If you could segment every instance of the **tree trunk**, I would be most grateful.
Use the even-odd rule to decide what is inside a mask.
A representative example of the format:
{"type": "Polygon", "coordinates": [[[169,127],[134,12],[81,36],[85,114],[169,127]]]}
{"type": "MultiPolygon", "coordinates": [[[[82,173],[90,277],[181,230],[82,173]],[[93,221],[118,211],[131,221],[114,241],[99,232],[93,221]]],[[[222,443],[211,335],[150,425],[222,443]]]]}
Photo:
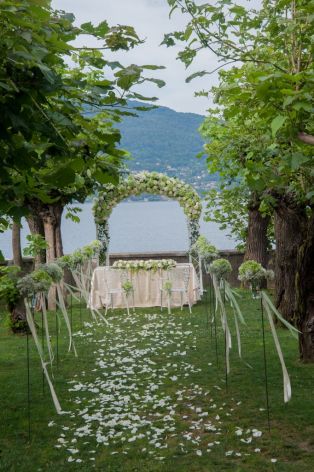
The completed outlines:
{"type": "Polygon", "coordinates": [[[270,215],[262,215],[259,209],[259,205],[249,206],[248,232],[246,246],[246,250],[244,258],[245,261],[250,260],[254,260],[260,263],[263,267],[267,267],[268,259],[267,248],[268,250],[268,242],[267,231],[270,219],[270,215]]]}
{"type": "Polygon", "coordinates": [[[54,206],[55,226],[55,254],[57,258],[61,257],[64,255],[63,250],[62,235],[61,230],[61,222],[63,210],[64,209],[62,205],[56,205],[54,206]]]}
{"type": "MultiPolygon", "coordinates": [[[[64,206],[60,202],[53,204],[45,204],[39,201],[35,200],[30,203],[29,207],[32,212],[32,216],[27,218],[31,232],[43,235],[48,245],[44,255],[41,255],[36,261],[36,265],[43,262],[52,262],[57,258],[63,256],[63,250],[61,230],[61,220],[64,206]]],[[[48,308],[53,311],[56,307],[56,288],[52,287],[49,292],[48,297],[48,308]]]]}
{"type": "Polygon", "coordinates": [[[297,259],[298,251],[304,240],[304,232],[306,225],[306,216],[305,207],[294,203],[293,200],[286,196],[279,200],[275,210],[275,231],[276,247],[275,270],[275,304],[277,308],[286,320],[294,324],[296,321],[296,281],[297,259]]]}
{"type": "MultiPolygon", "coordinates": [[[[57,258],[64,256],[63,247],[61,227],[62,216],[64,208],[61,204],[57,206],[54,206],[55,224],[55,252],[57,258]]],[[[73,285],[72,273],[68,269],[64,269],[64,281],[69,284],[73,285]]],[[[67,306],[67,292],[65,288],[63,288],[64,300],[67,306]]]]}
{"type": "MultiPolygon", "coordinates": [[[[51,205],[46,206],[41,212],[41,214],[43,221],[45,235],[45,239],[48,245],[46,252],[46,263],[52,262],[56,259],[55,236],[55,219],[53,209],[51,205]]],[[[56,310],[56,287],[52,286],[49,291],[48,296],[48,310],[56,310]]]]}
{"type": "Polygon", "coordinates": [[[306,235],[305,239],[298,252],[297,263],[296,292],[296,304],[297,326],[302,333],[299,338],[300,358],[305,362],[314,362],[314,270],[313,266],[314,256],[314,209],[312,209],[312,214],[308,220],[306,235]]]}
{"type": "MultiPolygon", "coordinates": [[[[38,234],[44,237],[45,237],[43,222],[41,217],[39,213],[38,214],[38,209],[32,209],[32,215],[27,217],[27,220],[31,234],[38,234]]],[[[40,264],[44,264],[46,261],[46,255],[45,250],[44,250],[34,257],[34,265],[36,269],[40,264]]]]}
{"type": "Polygon", "coordinates": [[[20,298],[17,302],[13,304],[9,304],[10,317],[11,327],[12,332],[16,334],[21,333],[25,333],[29,330],[28,325],[26,319],[26,309],[24,303],[24,299],[20,298]]]}
{"type": "MultiPolygon", "coordinates": [[[[248,207],[248,230],[246,244],[246,249],[244,257],[244,261],[250,260],[254,260],[260,263],[264,267],[266,268],[268,264],[268,240],[267,231],[270,220],[270,215],[264,215],[259,211],[260,201],[256,199],[250,203],[248,207]]],[[[261,288],[267,288],[267,280],[261,282],[261,288]]]]}
{"type": "MultiPolygon", "coordinates": [[[[57,258],[63,256],[63,249],[61,231],[61,221],[63,210],[63,206],[60,202],[56,204],[43,206],[41,211],[41,215],[43,222],[46,242],[48,243],[48,247],[46,251],[46,263],[53,262],[57,258]]],[[[56,287],[52,286],[48,294],[48,306],[49,310],[56,310],[56,287]]]]}
{"type": "Polygon", "coordinates": [[[20,222],[15,222],[14,220],[12,227],[12,242],[13,260],[13,264],[20,267],[22,270],[23,264],[22,254],[21,249],[21,227],[20,222]]]}

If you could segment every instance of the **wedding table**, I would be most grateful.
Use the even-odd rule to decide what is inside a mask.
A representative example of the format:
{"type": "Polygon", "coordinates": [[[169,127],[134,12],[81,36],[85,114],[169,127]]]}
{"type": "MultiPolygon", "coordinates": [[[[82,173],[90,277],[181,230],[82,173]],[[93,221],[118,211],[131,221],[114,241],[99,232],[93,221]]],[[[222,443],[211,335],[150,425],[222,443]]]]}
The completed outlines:
{"type": "MultiPolygon", "coordinates": [[[[160,306],[160,276],[164,279],[167,277],[167,271],[157,272],[145,270],[139,270],[138,272],[130,273],[128,278],[132,281],[134,292],[134,307],[151,307],[160,306]]],[[[98,267],[94,270],[91,283],[91,290],[89,302],[90,309],[99,309],[110,303],[109,299],[108,288],[113,289],[117,289],[121,288],[121,275],[120,270],[107,266],[102,267],[98,267]]],[[[199,281],[193,264],[178,264],[172,270],[172,279],[175,283],[176,278],[182,280],[182,272],[188,265],[190,269],[190,274],[188,288],[188,294],[191,305],[195,304],[199,298],[199,281]]],[[[114,293],[114,308],[126,308],[125,297],[122,293],[114,293]]],[[[180,306],[180,294],[175,292],[171,296],[171,306],[180,306]]],[[[184,296],[183,304],[187,304],[187,297],[184,296]]]]}

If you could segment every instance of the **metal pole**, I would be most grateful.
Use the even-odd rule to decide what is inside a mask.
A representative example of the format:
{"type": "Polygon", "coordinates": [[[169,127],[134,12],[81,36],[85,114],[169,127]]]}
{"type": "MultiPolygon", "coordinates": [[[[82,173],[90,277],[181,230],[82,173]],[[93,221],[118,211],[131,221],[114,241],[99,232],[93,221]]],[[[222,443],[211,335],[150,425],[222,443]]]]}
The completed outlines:
{"type": "Polygon", "coordinates": [[[207,294],[207,309],[209,308],[210,326],[210,335],[212,341],[213,335],[213,325],[212,306],[212,290],[210,276],[209,278],[209,282],[207,294]]]}
{"type": "Polygon", "coordinates": [[[206,317],[206,327],[208,331],[209,325],[209,318],[208,301],[208,289],[205,289],[206,296],[204,298],[205,303],[206,317]]]}
{"type": "Polygon", "coordinates": [[[58,320],[57,309],[55,313],[56,331],[56,353],[57,367],[59,367],[59,331],[58,320]]]}
{"type": "Polygon", "coordinates": [[[73,305],[72,292],[70,296],[71,297],[70,300],[71,300],[70,303],[70,319],[71,333],[73,330],[73,305]]]}
{"type": "Polygon", "coordinates": [[[214,326],[215,344],[216,363],[218,369],[219,364],[218,353],[218,349],[217,330],[216,311],[214,295],[213,284],[212,279],[210,279],[211,285],[211,302],[212,310],[214,321],[214,326]]]}
{"type": "Polygon", "coordinates": [[[267,413],[268,427],[270,433],[270,418],[269,397],[268,384],[267,365],[266,348],[265,337],[264,316],[263,302],[261,297],[261,310],[262,326],[263,346],[264,367],[265,381],[265,389],[266,399],[267,413]]]}
{"type": "MultiPolygon", "coordinates": [[[[225,320],[224,340],[225,350],[225,382],[226,392],[228,392],[228,381],[227,362],[227,321],[225,320]]],[[[225,303],[225,280],[223,279],[223,302],[225,312],[225,316],[227,317],[225,303]]]]}
{"type": "Polygon", "coordinates": [[[82,320],[82,310],[81,297],[82,295],[80,290],[79,301],[80,317],[80,322],[81,328],[83,327],[82,320]]]}
{"type": "Polygon", "coordinates": [[[31,435],[31,419],[30,400],[30,362],[29,343],[29,334],[27,330],[27,404],[28,424],[28,440],[30,443],[31,435]]]}
{"type": "MultiPolygon", "coordinates": [[[[44,331],[43,314],[43,310],[41,306],[41,320],[42,338],[42,350],[44,354],[44,331]]],[[[42,390],[43,396],[45,393],[45,377],[44,370],[42,370],[42,390]]],[[[45,303],[45,301],[46,300],[42,299],[42,303],[45,303]]]]}

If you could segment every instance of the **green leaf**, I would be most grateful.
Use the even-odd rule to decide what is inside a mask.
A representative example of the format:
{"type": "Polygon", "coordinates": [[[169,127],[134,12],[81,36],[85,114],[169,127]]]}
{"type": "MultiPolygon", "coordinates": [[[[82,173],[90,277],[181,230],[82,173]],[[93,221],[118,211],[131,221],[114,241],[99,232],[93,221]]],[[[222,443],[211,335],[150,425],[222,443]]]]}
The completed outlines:
{"type": "Polygon", "coordinates": [[[99,170],[97,170],[97,171],[93,173],[93,176],[99,183],[104,184],[112,183],[113,184],[117,184],[118,180],[117,177],[118,176],[111,173],[99,170]]]}
{"type": "Polygon", "coordinates": [[[294,170],[298,169],[303,164],[307,162],[311,159],[311,157],[304,155],[300,152],[296,152],[292,154],[291,159],[291,169],[294,170]]]}
{"type": "Polygon", "coordinates": [[[167,68],[165,66],[149,65],[144,65],[140,66],[144,69],[149,70],[158,70],[167,68]]]}
{"type": "Polygon", "coordinates": [[[194,79],[198,77],[201,77],[209,74],[208,73],[207,71],[200,71],[195,73],[194,73],[189,76],[185,79],[185,82],[188,83],[192,81],[194,79]]]}
{"type": "Polygon", "coordinates": [[[165,81],[158,79],[152,78],[146,79],[146,80],[154,83],[159,87],[157,88],[161,88],[165,86],[166,85],[165,81]]]}
{"type": "Polygon", "coordinates": [[[86,32],[90,34],[94,34],[95,29],[91,22],[86,22],[81,25],[81,29],[86,32]]]}
{"type": "Polygon", "coordinates": [[[13,90],[12,87],[7,84],[3,82],[0,82],[0,87],[8,91],[13,90]]]}
{"type": "Polygon", "coordinates": [[[283,125],[287,119],[288,118],[282,115],[278,115],[271,121],[272,136],[275,137],[278,131],[283,125]]]}
{"type": "Polygon", "coordinates": [[[74,170],[66,166],[62,166],[55,171],[54,172],[50,172],[49,174],[42,177],[44,181],[44,182],[57,188],[57,187],[61,187],[62,188],[74,183],[75,179],[75,174],[74,170]]]}

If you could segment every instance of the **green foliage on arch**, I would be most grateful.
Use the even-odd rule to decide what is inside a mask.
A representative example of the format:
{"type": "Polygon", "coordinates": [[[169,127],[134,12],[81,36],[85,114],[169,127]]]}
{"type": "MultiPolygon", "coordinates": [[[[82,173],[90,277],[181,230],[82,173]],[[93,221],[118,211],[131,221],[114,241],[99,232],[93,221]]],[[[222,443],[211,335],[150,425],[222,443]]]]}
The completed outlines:
{"type": "Polygon", "coordinates": [[[104,263],[109,242],[109,234],[108,221],[114,207],[119,203],[126,198],[146,193],[162,195],[178,201],[184,212],[187,218],[189,231],[190,245],[194,243],[199,235],[199,221],[202,209],[201,199],[193,187],[176,178],[165,176],[167,175],[155,172],[144,172],[137,174],[133,174],[123,180],[116,186],[110,184],[105,186],[94,203],[93,207],[93,211],[97,228],[97,234],[98,238],[102,243],[102,249],[100,255],[100,263],[104,263]]]}

